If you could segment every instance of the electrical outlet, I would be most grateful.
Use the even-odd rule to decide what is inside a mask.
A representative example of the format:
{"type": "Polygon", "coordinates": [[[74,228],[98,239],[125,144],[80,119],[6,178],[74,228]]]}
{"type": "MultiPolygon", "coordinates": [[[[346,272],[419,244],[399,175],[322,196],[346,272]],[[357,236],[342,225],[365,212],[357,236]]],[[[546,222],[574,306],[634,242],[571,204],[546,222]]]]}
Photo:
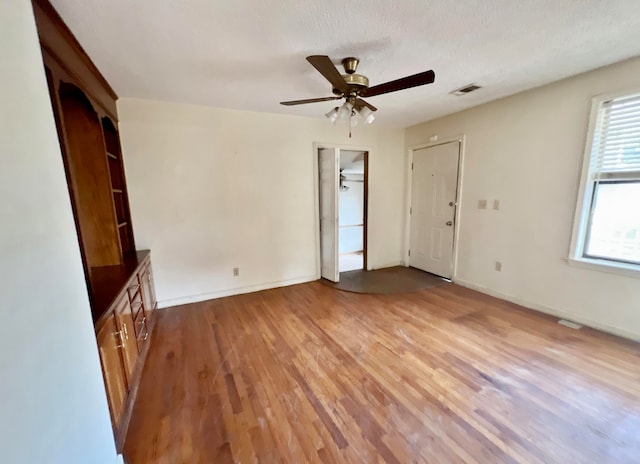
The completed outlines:
{"type": "Polygon", "coordinates": [[[233,269],[233,276],[235,277],[239,276],[239,269],[240,268],[236,267],[234,268],[233,269]]]}
{"type": "Polygon", "coordinates": [[[487,200],[479,200],[478,203],[478,209],[487,209],[487,200]]]}
{"type": "Polygon", "coordinates": [[[493,209],[495,210],[499,210],[500,208],[500,200],[496,199],[494,199],[493,202],[493,209]]]}
{"type": "Polygon", "coordinates": [[[496,261],[495,264],[495,270],[499,272],[501,272],[502,267],[502,263],[500,261],[496,261]]]}

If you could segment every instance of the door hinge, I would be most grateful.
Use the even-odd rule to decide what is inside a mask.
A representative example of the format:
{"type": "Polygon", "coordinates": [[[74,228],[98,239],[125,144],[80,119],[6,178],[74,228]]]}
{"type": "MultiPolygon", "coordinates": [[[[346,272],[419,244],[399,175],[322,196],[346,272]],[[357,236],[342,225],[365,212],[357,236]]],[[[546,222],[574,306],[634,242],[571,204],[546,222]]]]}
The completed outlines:
{"type": "Polygon", "coordinates": [[[415,169],[414,168],[414,163],[412,162],[411,166],[411,170],[415,169]]]}
{"type": "Polygon", "coordinates": [[[412,213],[412,207],[410,207],[410,216],[412,213]]]}
{"type": "Polygon", "coordinates": [[[409,249],[408,251],[408,256],[412,255],[411,254],[411,252],[409,249]]]}

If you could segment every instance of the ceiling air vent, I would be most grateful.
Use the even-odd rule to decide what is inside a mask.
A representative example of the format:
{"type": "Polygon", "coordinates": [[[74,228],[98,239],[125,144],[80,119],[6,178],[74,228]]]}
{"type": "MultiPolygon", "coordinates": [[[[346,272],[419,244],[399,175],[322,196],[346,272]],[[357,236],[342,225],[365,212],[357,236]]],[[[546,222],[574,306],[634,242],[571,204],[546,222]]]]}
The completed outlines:
{"type": "Polygon", "coordinates": [[[451,91],[450,94],[458,96],[461,96],[469,93],[479,89],[481,88],[481,86],[474,84],[468,84],[458,89],[451,91]]]}

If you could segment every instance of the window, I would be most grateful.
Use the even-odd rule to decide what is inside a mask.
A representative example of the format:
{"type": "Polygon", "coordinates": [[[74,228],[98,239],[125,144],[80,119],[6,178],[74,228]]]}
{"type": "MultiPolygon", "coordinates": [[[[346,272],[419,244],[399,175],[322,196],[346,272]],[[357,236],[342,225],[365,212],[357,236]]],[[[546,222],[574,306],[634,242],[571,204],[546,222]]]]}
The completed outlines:
{"type": "Polygon", "coordinates": [[[572,244],[572,259],[575,261],[620,268],[640,272],[640,94],[604,99],[594,99],[588,139],[572,244]]]}

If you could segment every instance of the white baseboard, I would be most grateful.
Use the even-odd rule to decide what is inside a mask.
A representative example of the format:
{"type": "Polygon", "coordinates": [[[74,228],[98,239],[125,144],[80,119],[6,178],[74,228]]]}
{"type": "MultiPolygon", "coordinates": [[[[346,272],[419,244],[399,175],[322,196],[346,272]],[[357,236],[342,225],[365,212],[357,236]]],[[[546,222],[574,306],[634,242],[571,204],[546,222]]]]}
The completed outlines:
{"type": "Polygon", "coordinates": [[[240,287],[213,292],[194,295],[170,299],[158,301],[158,308],[165,308],[214,299],[230,296],[255,292],[263,290],[288,286],[318,280],[317,275],[309,276],[286,280],[266,283],[252,286],[240,287]]]}
{"type": "Polygon", "coordinates": [[[543,305],[511,295],[494,290],[488,287],[457,278],[453,278],[453,282],[458,285],[478,291],[525,307],[540,312],[579,323],[586,326],[605,332],[635,341],[640,341],[640,334],[629,331],[628,330],[612,326],[561,310],[543,305]]]}

